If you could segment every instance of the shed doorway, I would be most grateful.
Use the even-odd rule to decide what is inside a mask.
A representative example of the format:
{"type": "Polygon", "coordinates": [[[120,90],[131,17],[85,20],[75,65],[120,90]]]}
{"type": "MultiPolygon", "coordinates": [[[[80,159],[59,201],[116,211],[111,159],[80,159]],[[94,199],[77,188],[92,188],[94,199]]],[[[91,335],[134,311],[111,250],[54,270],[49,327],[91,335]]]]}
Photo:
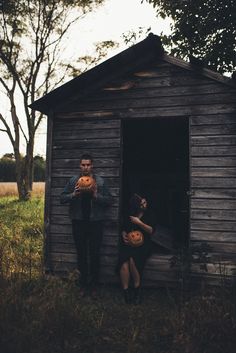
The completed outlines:
{"type": "MultiPolygon", "coordinates": [[[[124,121],[122,126],[123,140],[123,166],[122,195],[122,213],[127,211],[127,207],[129,198],[134,192],[139,193],[147,198],[150,206],[155,213],[158,224],[172,230],[173,234],[173,247],[176,248],[187,246],[189,237],[189,202],[188,198],[189,182],[189,134],[188,119],[184,118],[163,118],[165,119],[147,120],[124,121]]],[[[167,251],[162,246],[158,246],[157,251],[163,252],[167,251]]]]}

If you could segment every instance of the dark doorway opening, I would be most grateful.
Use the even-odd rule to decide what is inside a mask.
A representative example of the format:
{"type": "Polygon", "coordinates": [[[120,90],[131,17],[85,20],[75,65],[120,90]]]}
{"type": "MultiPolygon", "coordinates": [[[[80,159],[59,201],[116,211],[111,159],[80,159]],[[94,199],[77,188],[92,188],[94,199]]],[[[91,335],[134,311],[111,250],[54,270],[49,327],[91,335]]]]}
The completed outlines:
{"type": "MultiPolygon", "coordinates": [[[[173,234],[173,246],[176,248],[187,246],[189,235],[189,203],[188,199],[189,181],[189,142],[188,119],[184,118],[163,118],[163,119],[140,121],[123,121],[123,166],[122,211],[127,212],[128,201],[130,197],[134,192],[139,193],[147,198],[150,206],[155,213],[158,224],[172,230],[173,234]]],[[[166,251],[160,247],[157,251],[166,251]]]]}

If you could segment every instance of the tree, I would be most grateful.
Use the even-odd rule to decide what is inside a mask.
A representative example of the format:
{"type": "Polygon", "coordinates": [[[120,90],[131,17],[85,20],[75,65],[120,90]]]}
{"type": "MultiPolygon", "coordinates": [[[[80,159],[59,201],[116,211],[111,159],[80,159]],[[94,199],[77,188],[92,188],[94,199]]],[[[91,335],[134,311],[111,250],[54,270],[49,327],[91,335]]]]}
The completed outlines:
{"type": "Polygon", "coordinates": [[[236,1],[232,0],[178,0],[174,1],[170,0],[145,0],[152,4],[157,11],[157,15],[163,18],[169,17],[173,18],[172,33],[169,37],[163,36],[163,43],[170,46],[172,54],[177,55],[183,58],[190,57],[194,57],[202,59],[211,69],[218,71],[222,73],[227,72],[233,72],[236,67],[236,15],[236,1]]]}
{"type": "Polygon", "coordinates": [[[62,82],[71,68],[71,64],[61,66],[61,50],[65,36],[72,25],[105,0],[0,0],[0,84],[6,95],[9,103],[10,117],[0,111],[0,131],[7,133],[13,147],[16,165],[16,176],[19,199],[26,200],[30,198],[33,179],[33,156],[35,137],[36,132],[44,116],[32,110],[28,107],[34,100],[50,91],[62,82]],[[25,140],[26,148],[23,159],[20,150],[21,138],[25,140]],[[22,100],[23,111],[16,103],[20,96],[22,100]]]}
{"type": "Polygon", "coordinates": [[[45,159],[41,156],[40,155],[36,155],[35,157],[34,155],[34,180],[35,182],[40,181],[45,181],[45,175],[46,163],[45,159]]]}
{"type": "Polygon", "coordinates": [[[0,160],[0,181],[3,182],[13,182],[16,180],[15,177],[15,162],[14,155],[11,153],[5,153],[0,160]]]}

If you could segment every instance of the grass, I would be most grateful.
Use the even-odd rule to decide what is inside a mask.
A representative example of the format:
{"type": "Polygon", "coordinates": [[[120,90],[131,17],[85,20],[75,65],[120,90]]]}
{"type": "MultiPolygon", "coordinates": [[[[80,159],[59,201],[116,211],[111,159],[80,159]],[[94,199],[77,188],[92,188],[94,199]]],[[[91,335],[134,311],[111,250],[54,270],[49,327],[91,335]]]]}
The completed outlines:
{"type": "MultiPolygon", "coordinates": [[[[17,196],[17,186],[15,182],[0,182],[0,197],[9,196],[17,196]]],[[[34,182],[33,185],[33,196],[37,196],[39,197],[43,195],[44,194],[45,184],[44,182],[34,182]]]]}
{"type": "Polygon", "coordinates": [[[30,279],[42,272],[42,260],[43,238],[43,206],[44,202],[42,197],[33,197],[29,202],[19,202],[17,198],[12,196],[5,196],[0,198],[0,277],[5,278],[12,278],[15,276],[20,276],[23,278],[30,279]]]}
{"type": "Polygon", "coordinates": [[[44,274],[42,270],[42,256],[43,236],[42,232],[43,216],[43,197],[33,197],[31,201],[25,202],[19,202],[16,197],[1,197],[0,202],[0,347],[0,352],[7,353],[137,353],[145,352],[150,353],[234,353],[236,341],[235,301],[232,293],[224,288],[211,289],[198,293],[190,293],[184,302],[178,300],[180,296],[178,290],[156,289],[143,289],[143,303],[137,306],[124,304],[120,288],[101,284],[100,291],[100,297],[96,300],[89,297],[81,298],[75,279],[77,274],[73,274],[66,280],[44,274]]]}

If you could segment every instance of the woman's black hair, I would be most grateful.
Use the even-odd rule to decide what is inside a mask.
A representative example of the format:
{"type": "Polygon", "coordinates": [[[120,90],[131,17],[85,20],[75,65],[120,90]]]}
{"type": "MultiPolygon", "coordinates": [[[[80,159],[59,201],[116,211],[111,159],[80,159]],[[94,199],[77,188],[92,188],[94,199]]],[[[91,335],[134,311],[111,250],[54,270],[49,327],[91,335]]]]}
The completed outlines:
{"type": "Polygon", "coordinates": [[[129,204],[129,207],[131,215],[137,215],[140,210],[141,200],[142,202],[142,197],[140,196],[141,195],[135,194],[131,196],[129,204]]]}

